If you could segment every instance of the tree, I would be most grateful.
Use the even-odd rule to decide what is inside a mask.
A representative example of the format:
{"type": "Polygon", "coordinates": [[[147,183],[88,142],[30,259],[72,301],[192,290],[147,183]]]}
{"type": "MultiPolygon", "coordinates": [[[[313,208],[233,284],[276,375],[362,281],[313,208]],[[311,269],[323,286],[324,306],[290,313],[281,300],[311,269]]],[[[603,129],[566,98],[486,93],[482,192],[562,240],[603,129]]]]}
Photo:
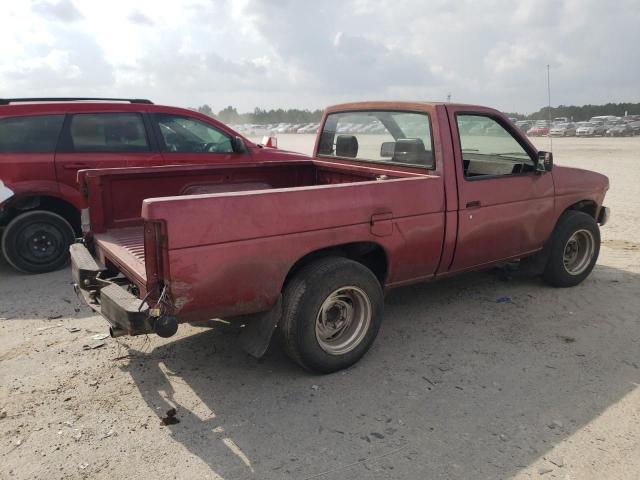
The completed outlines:
{"type": "Polygon", "coordinates": [[[213,117],[215,116],[213,111],[211,107],[207,104],[205,104],[197,108],[197,110],[198,112],[208,116],[213,117]]]}

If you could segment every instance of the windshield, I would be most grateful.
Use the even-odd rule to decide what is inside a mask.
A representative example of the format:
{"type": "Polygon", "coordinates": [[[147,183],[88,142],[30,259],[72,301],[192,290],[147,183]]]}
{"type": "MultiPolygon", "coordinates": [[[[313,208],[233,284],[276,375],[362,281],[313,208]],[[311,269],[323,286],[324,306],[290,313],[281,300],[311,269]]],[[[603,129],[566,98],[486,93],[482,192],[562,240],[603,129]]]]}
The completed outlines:
{"type": "Polygon", "coordinates": [[[389,111],[361,111],[333,113],[328,115],[323,126],[317,155],[383,163],[389,163],[430,168],[434,167],[430,122],[428,114],[424,113],[389,111]]]}

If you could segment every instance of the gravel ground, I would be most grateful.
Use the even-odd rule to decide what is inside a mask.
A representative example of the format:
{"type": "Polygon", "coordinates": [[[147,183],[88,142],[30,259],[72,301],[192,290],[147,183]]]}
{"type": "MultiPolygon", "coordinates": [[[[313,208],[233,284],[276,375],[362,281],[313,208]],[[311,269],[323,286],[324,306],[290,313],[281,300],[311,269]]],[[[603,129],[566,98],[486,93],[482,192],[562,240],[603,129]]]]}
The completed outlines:
{"type": "MultiPolygon", "coordinates": [[[[95,340],[92,336],[106,332],[106,323],[84,307],[77,308],[68,270],[33,277],[17,274],[0,262],[0,478],[35,479],[80,478],[353,479],[640,478],[640,468],[640,158],[640,137],[620,139],[554,139],[555,163],[591,168],[609,175],[612,187],[606,201],[613,211],[611,223],[603,228],[603,246],[596,270],[581,286],[564,290],[550,288],[535,279],[502,280],[489,273],[475,273],[443,281],[399,289],[388,295],[383,327],[371,352],[352,369],[328,376],[310,376],[288,361],[276,344],[261,362],[248,357],[237,347],[235,331],[221,324],[211,329],[184,325],[172,340],[148,337],[95,340]],[[179,423],[163,426],[160,418],[175,407],[179,423]],[[504,295],[513,299],[505,304],[495,301],[504,295]]],[[[310,151],[308,136],[281,136],[280,147],[310,151]]]]}

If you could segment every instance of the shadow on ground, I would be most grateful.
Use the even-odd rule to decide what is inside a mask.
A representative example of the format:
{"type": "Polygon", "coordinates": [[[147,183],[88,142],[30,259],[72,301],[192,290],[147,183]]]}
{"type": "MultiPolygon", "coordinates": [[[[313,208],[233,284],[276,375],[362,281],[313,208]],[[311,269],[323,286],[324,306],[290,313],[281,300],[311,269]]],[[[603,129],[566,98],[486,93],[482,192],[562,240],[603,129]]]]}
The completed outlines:
{"type": "Polygon", "coordinates": [[[127,369],[151,410],[159,413],[176,406],[180,423],[169,427],[172,438],[206,463],[212,471],[226,479],[251,478],[323,478],[503,478],[514,474],[627,395],[640,379],[638,348],[640,326],[637,317],[638,302],[619,308],[640,285],[638,275],[600,265],[582,286],[561,290],[549,288],[532,279],[501,282],[486,272],[394,291],[388,297],[383,327],[374,347],[362,361],[347,371],[325,376],[311,376],[294,365],[274,345],[261,363],[250,359],[238,349],[233,332],[220,328],[208,329],[145,353],[133,350],[127,369]],[[497,303],[497,297],[511,297],[511,302],[497,303]],[[609,316],[612,304],[620,314],[609,316]]]}

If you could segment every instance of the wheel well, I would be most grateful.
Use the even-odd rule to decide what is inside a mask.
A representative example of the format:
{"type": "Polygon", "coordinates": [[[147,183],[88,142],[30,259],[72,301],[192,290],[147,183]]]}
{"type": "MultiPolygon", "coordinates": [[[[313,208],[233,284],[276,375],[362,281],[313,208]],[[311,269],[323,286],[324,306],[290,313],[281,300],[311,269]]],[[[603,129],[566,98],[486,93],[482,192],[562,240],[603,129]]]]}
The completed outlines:
{"type": "Polygon", "coordinates": [[[302,268],[308,264],[322,257],[335,256],[339,256],[347,258],[362,264],[371,270],[382,286],[386,279],[388,267],[388,260],[385,250],[378,244],[371,242],[356,242],[334,246],[310,252],[295,263],[288,273],[284,283],[286,285],[293,276],[302,268]]]}
{"type": "Polygon", "coordinates": [[[7,224],[15,217],[27,211],[40,210],[49,211],[58,214],[68,221],[74,229],[77,235],[81,233],[80,215],[77,209],[71,204],[58,198],[49,196],[28,196],[24,197],[20,197],[12,201],[7,207],[7,214],[2,220],[2,224],[7,224]]]}
{"type": "Polygon", "coordinates": [[[574,204],[567,208],[567,210],[574,210],[583,212],[588,214],[595,219],[597,211],[597,205],[594,201],[588,200],[584,200],[574,204]]]}

